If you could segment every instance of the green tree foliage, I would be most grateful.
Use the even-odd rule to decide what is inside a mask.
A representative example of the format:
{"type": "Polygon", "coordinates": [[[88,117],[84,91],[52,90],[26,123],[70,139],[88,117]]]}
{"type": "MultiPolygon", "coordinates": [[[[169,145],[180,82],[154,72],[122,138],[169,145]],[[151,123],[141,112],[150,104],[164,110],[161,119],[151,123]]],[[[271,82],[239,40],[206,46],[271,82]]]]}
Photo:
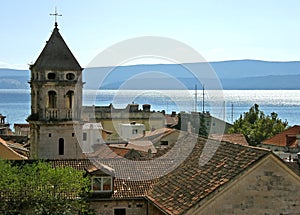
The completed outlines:
{"type": "Polygon", "coordinates": [[[230,128],[229,133],[239,133],[244,134],[249,144],[255,146],[260,143],[264,140],[269,138],[285,130],[288,125],[288,121],[283,121],[278,118],[278,114],[274,112],[271,113],[271,115],[265,115],[263,111],[259,110],[259,105],[256,104],[250,108],[249,111],[244,113],[242,117],[242,114],[239,119],[235,121],[232,128],[230,128]]]}
{"type": "Polygon", "coordinates": [[[199,135],[206,137],[208,136],[207,129],[205,122],[204,114],[200,114],[200,124],[199,131],[199,135]]]}
{"type": "Polygon", "coordinates": [[[88,211],[88,206],[86,199],[90,186],[90,181],[87,177],[83,177],[83,172],[69,167],[61,168],[52,168],[50,164],[43,162],[24,163],[20,164],[0,160],[0,214],[75,214],[81,212],[83,213],[88,211]]]}

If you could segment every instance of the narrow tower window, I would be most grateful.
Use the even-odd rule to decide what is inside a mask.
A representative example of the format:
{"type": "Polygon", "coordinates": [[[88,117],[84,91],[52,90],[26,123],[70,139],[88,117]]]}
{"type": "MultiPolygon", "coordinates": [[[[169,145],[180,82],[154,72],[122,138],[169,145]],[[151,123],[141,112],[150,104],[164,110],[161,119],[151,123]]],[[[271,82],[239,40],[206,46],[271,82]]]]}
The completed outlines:
{"type": "Polygon", "coordinates": [[[61,138],[59,140],[59,155],[64,155],[64,140],[65,139],[61,138]]]}
{"type": "Polygon", "coordinates": [[[68,91],[66,95],[66,107],[71,109],[73,107],[74,103],[74,92],[72,91],[68,91]]]}
{"type": "Polygon", "coordinates": [[[49,91],[48,94],[48,108],[56,108],[57,106],[57,96],[55,91],[49,91]]]}

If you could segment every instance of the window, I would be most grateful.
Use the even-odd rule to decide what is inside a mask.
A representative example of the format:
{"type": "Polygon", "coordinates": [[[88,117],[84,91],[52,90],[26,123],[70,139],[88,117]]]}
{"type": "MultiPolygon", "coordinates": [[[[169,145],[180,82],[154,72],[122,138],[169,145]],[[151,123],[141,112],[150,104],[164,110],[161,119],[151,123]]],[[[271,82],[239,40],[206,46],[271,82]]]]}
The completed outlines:
{"type": "Polygon", "coordinates": [[[124,208],[115,208],[114,211],[114,215],[126,215],[126,209],[124,208]]]}
{"type": "Polygon", "coordinates": [[[55,91],[49,91],[48,94],[48,108],[56,108],[57,106],[57,96],[55,91]]]}
{"type": "Polygon", "coordinates": [[[68,80],[74,80],[75,79],[75,75],[72,73],[67,73],[66,78],[68,80]]]}
{"type": "Polygon", "coordinates": [[[64,140],[65,139],[61,138],[59,140],[59,155],[64,155],[64,140]]]}
{"type": "Polygon", "coordinates": [[[161,141],[161,145],[163,146],[167,146],[168,145],[168,141],[161,141]]]}
{"type": "Polygon", "coordinates": [[[76,134],[72,133],[72,137],[76,136],[74,135],[76,134]]]}
{"type": "Polygon", "coordinates": [[[72,108],[73,106],[73,102],[74,104],[73,100],[74,102],[74,92],[72,91],[68,91],[66,94],[66,107],[68,108],[72,108]]]}
{"type": "Polygon", "coordinates": [[[49,80],[54,80],[56,76],[55,73],[49,73],[48,72],[47,77],[49,80]]]}
{"type": "Polygon", "coordinates": [[[100,177],[92,177],[92,191],[99,192],[108,192],[112,191],[112,177],[108,176],[104,176],[100,177]]]}
{"type": "Polygon", "coordinates": [[[52,136],[50,132],[48,135],[50,138],[52,136]]]}
{"type": "Polygon", "coordinates": [[[138,134],[138,130],[137,129],[133,129],[132,132],[132,134],[138,134]]]}
{"type": "Polygon", "coordinates": [[[86,141],[87,139],[87,133],[83,133],[83,141],[86,141]]]}

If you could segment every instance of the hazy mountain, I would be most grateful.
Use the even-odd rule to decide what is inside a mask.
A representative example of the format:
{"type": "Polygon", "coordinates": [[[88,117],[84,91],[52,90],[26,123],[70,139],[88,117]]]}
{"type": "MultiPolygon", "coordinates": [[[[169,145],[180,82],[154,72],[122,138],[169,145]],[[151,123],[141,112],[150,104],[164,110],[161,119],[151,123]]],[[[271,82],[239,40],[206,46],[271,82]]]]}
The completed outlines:
{"type": "Polygon", "coordinates": [[[24,70],[6,69],[1,69],[0,67],[0,89],[28,89],[29,87],[28,80],[29,82],[30,77],[30,73],[28,70],[24,70]]]}
{"type": "Polygon", "coordinates": [[[237,60],[235,61],[214,62],[210,63],[218,75],[222,79],[237,78],[256,77],[260,77],[274,75],[272,76],[283,75],[291,75],[300,74],[300,61],[288,62],[273,62],[253,60],[237,60]]]}
{"type": "Polygon", "coordinates": [[[188,67],[194,71],[200,71],[201,81],[212,81],[210,77],[206,73],[215,73],[220,80],[224,89],[300,89],[300,62],[271,62],[252,60],[238,60],[236,61],[213,62],[209,64],[197,63],[188,64],[184,65],[172,64],[141,65],[125,66],[114,68],[110,67],[100,68],[90,68],[85,70],[84,79],[87,83],[86,87],[93,89],[97,88],[110,89],[118,89],[121,87],[124,89],[178,89],[183,88],[176,82],[180,82],[188,88],[193,90],[196,83],[200,89],[201,84],[186,67],[188,67]]]}
{"type": "MultiPolygon", "coordinates": [[[[215,73],[220,80],[224,89],[300,89],[300,62],[271,62],[252,60],[234,60],[236,61],[212,62],[210,64],[198,63],[194,63],[182,65],[174,64],[139,65],[116,67],[88,68],[83,71],[83,78],[86,83],[84,89],[94,89],[98,88],[107,89],[118,89],[123,86],[126,89],[181,89],[185,87],[193,90],[196,83],[200,89],[202,84],[194,76],[189,69],[193,71],[200,71],[200,81],[208,82],[212,78],[209,74],[215,73]]],[[[0,69],[0,89],[25,89],[29,88],[28,80],[30,79],[30,72],[26,70],[0,69]]]]}

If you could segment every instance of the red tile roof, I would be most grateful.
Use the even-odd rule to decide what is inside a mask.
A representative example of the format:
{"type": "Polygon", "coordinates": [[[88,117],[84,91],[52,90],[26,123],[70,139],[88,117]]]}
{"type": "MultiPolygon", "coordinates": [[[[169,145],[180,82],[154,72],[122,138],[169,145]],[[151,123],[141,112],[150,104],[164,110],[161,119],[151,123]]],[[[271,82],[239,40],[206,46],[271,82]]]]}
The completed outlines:
{"type": "Polygon", "coordinates": [[[286,165],[297,174],[300,176],[300,163],[296,162],[285,162],[286,165]]]}
{"type": "Polygon", "coordinates": [[[15,160],[24,160],[28,159],[27,157],[19,153],[12,148],[10,144],[9,144],[4,140],[1,137],[0,140],[0,159],[3,159],[8,160],[6,159],[15,160]]]}
{"type": "Polygon", "coordinates": [[[91,164],[96,165],[98,163],[103,164],[113,169],[115,173],[114,191],[109,198],[149,198],[156,204],[166,211],[172,211],[172,214],[180,214],[195,204],[208,196],[217,189],[236,177],[259,160],[271,153],[270,151],[228,143],[221,143],[211,140],[207,145],[207,140],[202,138],[198,138],[194,135],[184,135],[167,154],[153,160],[141,161],[133,161],[122,158],[110,158],[86,160],[58,160],[52,161],[55,166],[71,166],[83,169],[91,164]],[[200,158],[205,150],[204,159],[212,153],[211,159],[206,162],[201,162],[200,158]]]}
{"type": "Polygon", "coordinates": [[[81,170],[87,169],[92,165],[97,166],[97,164],[104,165],[114,170],[114,192],[110,193],[108,197],[112,199],[135,198],[147,198],[157,205],[163,210],[170,214],[182,214],[192,206],[204,199],[249,168],[272,152],[252,147],[248,147],[230,143],[204,139],[191,134],[186,134],[179,139],[172,149],[162,156],[153,160],[135,161],[119,157],[111,158],[71,160],[50,160],[53,166],[70,166],[76,169],[81,170]]]}
{"type": "Polygon", "coordinates": [[[22,124],[16,123],[15,122],[14,127],[21,127],[26,128],[30,128],[30,125],[28,124],[22,124]]]}
{"type": "Polygon", "coordinates": [[[285,146],[293,147],[297,146],[298,141],[296,139],[296,135],[300,134],[300,126],[296,125],[292,127],[291,127],[284,131],[266,140],[262,141],[262,144],[273,145],[284,147],[285,146]],[[291,139],[287,145],[287,139],[289,137],[295,137],[291,139]]]}
{"type": "MultiPolygon", "coordinates": [[[[173,171],[159,179],[148,192],[147,195],[153,202],[161,207],[164,211],[169,211],[169,214],[182,214],[192,206],[208,196],[222,186],[239,175],[248,168],[255,164],[259,160],[271,153],[270,151],[262,150],[252,147],[247,147],[236,144],[224,143],[219,144],[215,141],[211,141],[208,145],[204,139],[199,139],[193,150],[187,159],[177,168],[173,171]],[[217,147],[217,149],[210,160],[202,165],[200,165],[202,153],[205,149],[207,155],[210,151],[213,152],[217,147]]],[[[184,140],[190,142],[195,141],[192,136],[190,136],[184,140]]]]}
{"type": "Polygon", "coordinates": [[[216,140],[232,143],[237,144],[238,144],[242,145],[247,146],[249,145],[244,135],[242,134],[222,134],[224,135],[218,134],[212,134],[208,137],[216,140]]]}

